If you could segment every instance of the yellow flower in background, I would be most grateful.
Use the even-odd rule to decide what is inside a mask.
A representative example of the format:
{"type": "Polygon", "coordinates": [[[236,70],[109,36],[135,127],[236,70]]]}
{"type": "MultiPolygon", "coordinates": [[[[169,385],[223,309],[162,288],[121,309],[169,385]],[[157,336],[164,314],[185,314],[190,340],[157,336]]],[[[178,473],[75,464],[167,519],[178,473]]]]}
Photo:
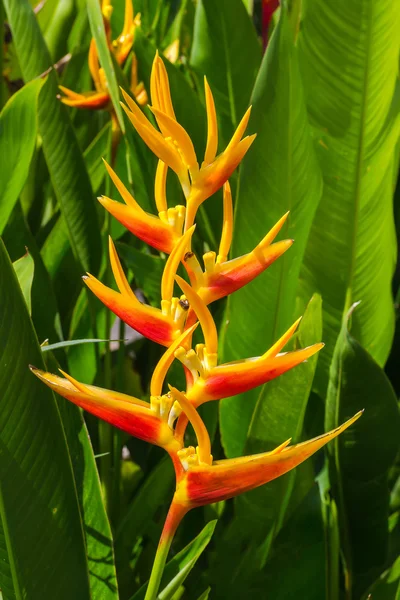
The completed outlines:
{"type": "MultiPolygon", "coordinates": [[[[78,93],[63,86],[59,86],[64,95],[60,97],[61,101],[68,106],[95,110],[100,109],[108,109],[112,111],[112,107],[104,70],[100,66],[96,42],[92,39],[90,45],[88,57],[88,67],[96,90],[78,93]]],[[[133,45],[135,28],[140,25],[140,15],[134,16],[132,0],[125,0],[125,14],[123,30],[116,40],[111,41],[111,30],[110,21],[112,10],[111,0],[104,0],[102,4],[102,12],[109,46],[118,63],[122,65],[126,59],[133,45]]],[[[130,83],[131,90],[140,106],[147,103],[147,95],[143,83],[138,83],[137,72],[137,60],[133,54],[132,61],[130,83]]],[[[115,126],[117,120],[113,119],[113,123],[115,126]]]]}

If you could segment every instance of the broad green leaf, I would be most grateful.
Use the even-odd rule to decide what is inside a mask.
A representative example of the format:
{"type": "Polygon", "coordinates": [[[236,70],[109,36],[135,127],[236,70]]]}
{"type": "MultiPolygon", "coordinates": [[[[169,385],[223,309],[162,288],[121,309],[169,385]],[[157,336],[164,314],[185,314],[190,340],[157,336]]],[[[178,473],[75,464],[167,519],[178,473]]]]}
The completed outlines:
{"type": "MultiPolygon", "coordinates": [[[[301,441],[305,413],[317,363],[318,355],[314,357],[261,388],[249,428],[245,449],[246,455],[272,450],[291,437],[293,444],[301,441]]],[[[302,478],[303,472],[295,470],[257,489],[237,498],[236,504],[238,517],[249,539],[260,542],[272,532],[271,542],[281,527],[297,475],[302,478]]],[[[308,346],[320,341],[322,332],[321,298],[316,294],[311,300],[306,310],[294,343],[294,349],[308,346]]],[[[268,546],[264,552],[263,561],[268,553],[268,546]]],[[[248,565],[246,570],[249,571],[252,565],[248,565]]]]}
{"type": "Polygon", "coordinates": [[[34,262],[34,268],[35,274],[33,280],[31,289],[32,319],[38,336],[41,341],[48,338],[62,339],[62,333],[56,298],[51,280],[42,259],[34,237],[31,232],[23,213],[20,202],[17,202],[5,228],[3,236],[3,240],[6,246],[8,252],[13,260],[18,259],[27,247],[34,262]]]}
{"type": "Polygon", "coordinates": [[[1,549],[0,580],[4,598],[28,598],[33,599],[54,598],[65,599],[75,597],[84,600],[90,598],[85,544],[76,491],[64,431],[52,393],[27,369],[30,362],[44,368],[38,344],[17,279],[2,242],[0,246],[0,310],[1,315],[0,384],[2,391],[0,417],[0,521],[3,533],[0,537],[1,549]]]}
{"type": "MultiPolygon", "coordinates": [[[[62,262],[66,254],[70,248],[68,229],[63,215],[60,215],[58,219],[49,233],[41,249],[42,258],[51,277],[55,277],[62,262]]],[[[99,190],[105,176],[105,168],[102,159],[106,154],[110,131],[110,125],[106,124],[86,149],[84,153],[84,158],[88,174],[90,178],[92,188],[95,192],[99,190]]]]}
{"type": "Polygon", "coordinates": [[[76,4],[75,0],[58,0],[50,3],[46,0],[45,7],[49,4],[53,4],[54,8],[43,36],[53,61],[56,62],[60,60],[68,52],[67,43],[68,39],[64,31],[69,31],[76,15],[76,4]]]}
{"type": "MultiPolygon", "coordinates": [[[[295,311],[295,301],[300,268],[313,216],[320,197],[321,179],[310,136],[292,31],[286,10],[282,8],[279,22],[266,52],[252,96],[253,111],[248,130],[259,134],[245,159],[240,171],[232,252],[233,257],[244,255],[255,247],[273,225],[290,209],[290,213],[279,238],[295,238],[295,244],[261,275],[256,280],[229,297],[223,343],[224,361],[240,359],[263,354],[301,314],[295,311]]],[[[247,432],[260,391],[256,389],[244,395],[223,401],[221,405],[221,431],[224,448],[228,456],[243,454],[247,432]]]]}
{"type": "Polygon", "coordinates": [[[105,167],[102,158],[106,157],[109,145],[110,131],[110,123],[107,123],[100,131],[87,148],[84,153],[85,164],[90,178],[92,188],[94,192],[98,191],[105,177],[106,173],[105,167]]]}
{"type": "Polygon", "coordinates": [[[113,107],[116,114],[121,131],[125,133],[125,125],[120,104],[120,97],[117,80],[107,41],[103,18],[101,10],[101,5],[98,0],[87,0],[87,7],[90,26],[93,38],[95,39],[100,63],[104,71],[113,107]]]}
{"type": "Polygon", "coordinates": [[[363,600],[373,599],[374,600],[400,600],[400,557],[398,557],[393,564],[370,588],[363,598],[363,600]]]}
{"type": "Polygon", "coordinates": [[[328,471],[328,465],[325,463],[324,467],[318,476],[317,480],[319,488],[321,500],[321,506],[325,537],[325,563],[326,585],[326,600],[335,600],[340,597],[340,540],[337,505],[335,499],[332,497],[328,471]]]}
{"type": "MultiPolygon", "coordinates": [[[[301,499],[295,501],[295,507],[309,491],[314,482],[314,470],[312,464],[307,464],[257,489],[237,497],[235,501],[235,519],[227,531],[224,542],[219,549],[218,555],[222,557],[221,565],[225,569],[229,569],[230,559],[226,567],[223,557],[235,551],[236,577],[244,585],[251,582],[254,575],[262,569],[271,553],[274,541],[285,520],[294,491],[299,492],[301,499]]],[[[296,443],[302,440],[303,422],[317,362],[317,355],[279,378],[271,381],[261,389],[249,429],[244,454],[248,455],[274,449],[290,437],[296,443]]],[[[309,303],[295,339],[294,348],[305,347],[320,339],[322,329],[321,314],[321,298],[315,295],[309,303]]]]}
{"type": "Polygon", "coordinates": [[[161,299],[161,278],[165,264],[165,260],[158,256],[145,253],[123,243],[117,243],[117,247],[119,255],[125,262],[128,267],[132,270],[137,286],[141,288],[148,299],[159,306],[161,299]]]}
{"type": "Polygon", "coordinates": [[[324,179],[323,196],[313,224],[304,260],[301,290],[305,300],[316,290],[321,294],[324,302],[324,339],[326,347],[319,363],[317,378],[319,390],[325,394],[331,361],[343,314],[353,302],[363,301],[353,319],[353,334],[381,366],[385,363],[391,346],[394,328],[394,316],[391,284],[395,263],[396,246],[393,221],[392,188],[394,152],[400,129],[400,90],[397,83],[400,41],[400,4],[391,0],[376,2],[372,0],[339,0],[334,7],[324,0],[306,0],[299,38],[299,53],[310,121],[312,125],[318,157],[324,179]]]}
{"type": "MultiPolygon", "coordinates": [[[[165,567],[162,578],[158,595],[159,600],[172,600],[174,595],[185,580],[196,563],[198,559],[210,541],[212,537],[217,521],[215,520],[208,523],[203,529],[199,535],[169,561],[165,567]]],[[[130,600],[143,600],[147,589],[147,584],[146,582],[130,600]]]]}
{"type": "Polygon", "coordinates": [[[212,0],[199,0],[196,10],[194,34],[190,60],[191,65],[201,78],[206,75],[214,95],[218,113],[222,121],[223,137],[227,140],[231,134],[232,126],[236,127],[248,107],[252,90],[261,61],[261,46],[251,19],[247,12],[242,0],[220,0],[216,3],[212,0]]]}
{"type": "Polygon", "coordinates": [[[400,415],[396,396],[386,375],[377,363],[348,330],[347,318],[345,318],[336,344],[330,372],[326,410],[326,430],[334,428],[361,409],[366,409],[359,421],[328,446],[331,488],[337,505],[348,589],[348,593],[358,597],[377,576],[385,565],[388,549],[388,512],[389,504],[388,471],[394,461],[399,448],[400,415]]]}
{"type": "Polygon", "coordinates": [[[264,568],[251,574],[248,579],[242,577],[243,572],[235,569],[242,554],[247,552],[251,546],[251,541],[243,544],[238,553],[234,545],[225,549],[227,571],[221,571],[220,550],[217,540],[217,551],[211,566],[210,580],[212,588],[212,596],[237,600],[245,598],[271,598],[279,600],[291,600],[295,598],[303,598],[309,600],[322,600],[325,596],[324,545],[324,535],[321,516],[321,508],[317,487],[313,486],[300,505],[279,533],[268,561],[264,568]]]}
{"type": "MultiPolygon", "coordinates": [[[[75,257],[84,270],[97,272],[100,261],[101,243],[97,215],[89,179],[78,144],[65,107],[58,101],[57,75],[52,69],[39,95],[38,116],[39,131],[42,138],[44,152],[54,189],[66,222],[70,241],[75,257]]],[[[25,81],[33,79],[51,67],[51,60],[34,14],[28,0],[5,0],[4,4],[8,21],[11,27],[14,42],[25,81]]]]}
{"type": "Polygon", "coordinates": [[[29,253],[28,248],[26,254],[19,259],[14,262],[13,267],[15,272],[25,300],[28,310],[29,315],[31,315],[31,293],[32,285],[34,274],[34,262],[31,255],[29,253]]]}
{"type": "Polygon", "coordinates": [[[314,486],[299,508],[281,531],[276,541],[272,555],[265,568],[258,577],[255,576],[246,592],[249,597],[262,598],[265,593],[275,600],[291,600],[296,597],[311,600],[322,600],[325,596],[324,545],[323,531],[318,489],[314,486]]]}
{"type": "Polygon", "coordinates": [[[26,181],[36,142],[37,130],[37,108],[39,94],[43,84],[43,80],[36,80],[25,86],[10,98],[0,115],[0,154],[2,158],[2,163],[0,171],[0,234],[2,233],[10,215],[26,181]]]}
{"type": "Polygon", "coordinates": [[[113,541],[110,527],[103,500],[99,477],[93,451],[87,429],[81,411],[75,406],[63,398],[58,398],[58,405],[64,428],[71,457],[72,465],[84,528],[86,542],[89,572],[91,596],[93,600],[97,598],[104,600],[118,600],[117,583],[114,561],[113,541]]]}
{"type": "Polygon", "coordinates": [[[41,255],[44,263],[49,274],[52,279],[57,275],[60,266],[65,256],[70,248],[70,245],[67,226],[63,215],[60,215],[46,239],[41,249],[41,255]]]}
{"type": "Polygon", "coordinates": [[[122,595],[132,588],[132,574],[130,564],[132,553],[137,540],[149,527],[158,509],[165,504],[167,498],[172,498],[172,493],[174,481],[174,472],[170,458],[166,457],[158,463],[137,492],[126,514],[119,524],[115,536],[115,547],[117,570],[119,577],[119,584],[122,595]]]}

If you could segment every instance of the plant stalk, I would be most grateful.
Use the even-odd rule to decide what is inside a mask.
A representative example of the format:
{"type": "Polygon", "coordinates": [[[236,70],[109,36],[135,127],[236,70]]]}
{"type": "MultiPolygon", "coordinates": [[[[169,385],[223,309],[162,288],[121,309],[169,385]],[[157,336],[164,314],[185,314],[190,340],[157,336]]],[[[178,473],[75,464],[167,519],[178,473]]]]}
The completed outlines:
{"type": "Polygon", "coordinates": [[[167,515],[166,519],[157,550],[144,600],[156,600],[170,547],[178,526],[184,516],[188,510],[188,508],[177,503],[173,499],[167,515]]]}

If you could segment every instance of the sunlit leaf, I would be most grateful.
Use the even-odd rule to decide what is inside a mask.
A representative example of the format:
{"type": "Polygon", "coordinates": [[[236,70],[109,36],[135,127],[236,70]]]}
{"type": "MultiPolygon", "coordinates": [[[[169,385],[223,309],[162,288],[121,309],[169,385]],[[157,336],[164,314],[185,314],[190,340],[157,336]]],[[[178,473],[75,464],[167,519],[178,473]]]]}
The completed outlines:
{"type": "Polygon", "coordinates": [[[31,315],[31,291],[34,273],[34,262],[28,250],[27,250],[26,254],[12,264],[15,272],[28,309],[29,314],[31,315]]]}
{"type": "Polygon", "coordinates": [[[389,504],[388,471],[395,459],[400,447],[399,435],[400,417],[398,402],[390,383],[383,370],[348,330],[347,318],[345,319],[336,345],[331,368],[327,399],[326,430],[332,429],[359,410],[366,409],[361,419],[328,446],[328,450],[332,491],[337,504],[348,593],[353,593],[355,597],[359,596],[384,568],[388,553],[388,510],[389,504]]]}
{"type": "Polygon", "coordinates": [[[90,600],[85,543],[75,487],[64,431],[52,393],[39,382],[27,368],[30,362],[39,367],[44,367],[37,341],[17,279],[2,242],[0,242],[0,308],[1,320],[0,373],[1,398],[0,423],[0,518],[3,534],[0,538],[2,559],[0,564],[3,598],[55,598],[66,599],[72,596],[90,600]]]}
{"type": "MultiPolygon", "coordinates": [[[[278,239],[292,238],[296,241],[291,248],[254,281],[229,297],[223,341],[224,360],[235,360],[263,354],[302,313],[295,312],[295,301],[300,268],[312,221],[321,193],[321,178],[313,149],[304,101],[293,34],[286,10],[282,9],[280,20],[264,58],[252,97],[253,111],[248,130],[259,133],[253,145],[245,158],[240,173],[235,218],[236,225],[232,248],[232,257],[246,254],[262,239],[270,228],[290,209],[290,213],[278,239]]],[[[221,402],[221,431],[224,447],[229,456],[242,454],[248,429],[260,389],[255,389],[249,393],[221,402]]],[[[313,289],[307,300],[311,298],[313,289]]]]}
{"type": "Polygon", "coordinates": [[[394,151],[400,130],[400,90],[398,86],[400,3],[389,0],[376,1],[372,0],[340,1],[335,4],[335,10],[324,0],[304,1],[304,11],[299,37],[299,54],[309,114],[324,180],[323,196],[312,227],[302,270],[301,290],[305,300],[316,290],[324,299],[324,339],[326,347],[318,366],[317,379],[320,392],[325,394],[331,361],[343,314],[353,302],[363,301],[354,316],[353,331],[355,336],[381,366],[385,363],[393,339],[394,317],[391,285],[395,264],[396,247],[393,218],[393,183],[394,151]]]}
{"type": "Polygon", "coordinates": [[[2,158],[2,163],[0,171],[0,234],[2,233],[10,215],[26,181],[36,142],[37,130],[37,110],[39,94],[44,82],[43,80],[36,80],[25,86],[10,99],[0,114],[0,154],[2,158]]]}
{"type": "MultiPolygon", "coordinates": [[[[100,259],[101,241],[93,195],[88,175],[66,109],[57,98],[58,91],[56,74],[52,69],[40,93],[38,112],[39,131],[43,142],[43,147],[53,186],[67,225],[69,239],[75,256],[84,269],[97,272],[100,259]]],[[[51,60],[34,14],[28,0],[6,0],[4,4],[8,21],[10,25],[24,79],[28,81],[42,74],[52,66],[51,60]]]]}

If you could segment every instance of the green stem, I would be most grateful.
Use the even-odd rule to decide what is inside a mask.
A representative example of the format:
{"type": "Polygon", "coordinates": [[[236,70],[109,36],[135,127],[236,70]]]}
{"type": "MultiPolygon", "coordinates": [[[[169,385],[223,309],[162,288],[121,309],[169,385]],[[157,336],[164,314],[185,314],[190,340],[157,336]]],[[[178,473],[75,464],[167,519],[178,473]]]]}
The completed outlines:
{"type": "Polygon", "coordinates": [[[188,509],[185,507],[177,503],[173,500],[169,510],[166,519],[157,550],[144,600],[156,600],[161,581],[170,547],[176,531],[179,524],[188,509]]]}
{"type": "MultiPolygon", "coordinates": [[[[106,422],[99,420],[99,441],[100,453],[105,454],[102,458],[100,464],[100,471],[104,500],[107,512],[110,518],[112,514],[113,482],[113,477],[114,435],[114,431],[112,426],[106,422]]],[[[112,358],[111,354],[110,343],[106,341],[104,360],[104,386],[107,390],[112,388],[112,358]]],[[[113,138],[113,134],[110,130],[108,146],[107,160],[111,162],[112,169],[114,165],[113,138]]],[[[111,327],[111,313],[108,309],[106,313],[105,330],[105,337],[109,340],[111,327]]],[[[106,244],[108,248],[108,236],[110,232],[111,224],[111,217],[110,213],[106,212],[104,232],[107,239],[106,244]]],[[[109,261],[105,271],[105,285],[111,287],[111,271],[109,261]]],[[[106,177],[106,195],[110,197],[111,185],[110,177],[106,177]]]]}

